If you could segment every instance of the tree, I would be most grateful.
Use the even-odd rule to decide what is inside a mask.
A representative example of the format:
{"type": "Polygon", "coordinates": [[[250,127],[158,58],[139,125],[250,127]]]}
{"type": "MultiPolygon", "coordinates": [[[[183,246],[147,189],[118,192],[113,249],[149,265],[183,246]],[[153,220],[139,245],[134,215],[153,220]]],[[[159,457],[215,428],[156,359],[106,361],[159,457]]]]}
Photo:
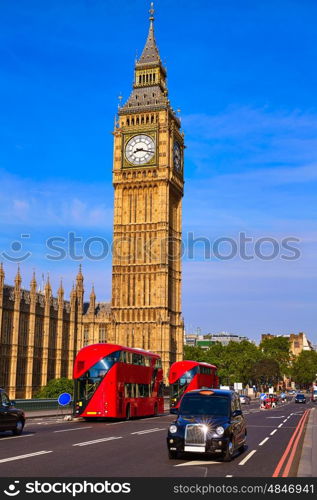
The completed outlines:
{"type": "Polygon", "coordinates": [[[281,373],[279,364],[276,360],[268,358],[263,358],[253,364],[252,371],[252,379],[256,384],[261,386],[262,391],[264,386],[266,389],[270,386],[277,384],[281,377],[281,373]]]}
{"type": "Polygon", "coordinates": [[[295,360],[292,367],[291,372],[292,379],[301,387],[308,387],[316,380],[317,368],[317,351],[302,351],[299,355],[295,360]]]}
{"type": "Polygon", "coordinates": [[[36,398],[56,398],[62,393],[66,392],[72,395],[73,393],[73,381],[66,378],[61,378],[57,379],[53,379],[48,382],[46,386],[42,387],[35,395],[36,398]]]}
{"type": "Polygon", "coordinates": [[[281,375],[289,375],[290,371],[291,363],[292,359],[290,349],[290,342],[288,337],[273,337],[271,338],[266,338],[261,342],[259,347],[263,354],[265,358],[272,359],[278,362],[280,369],[281,375]]]}
{"type": "Polygon", "coordinates": [[[236,382],[241,382],[246,385],[252,380],[252,370],[253,364],[261,358],[261,353],[255,344],[248,341],[236,342],[231,341],[227,345],[223,345],[219,342],[212,343],[208,349],[203,349],[199,347],[195,347],[185,346],[184,351],[184,359],[189,359],[197,361],[203,361],[217,366],[217,372],[220,379],[220,383],[224,385],[232,385],[236,382]]]}
{"type": "Polygon", "coordinates": [[[198,346],[190,346],[186,345],[184,346],[184,350],[183,359],[185,360],[200,361],[198,362],[205,361],[206,361],[206,351],[200,347],[198,346]]]}

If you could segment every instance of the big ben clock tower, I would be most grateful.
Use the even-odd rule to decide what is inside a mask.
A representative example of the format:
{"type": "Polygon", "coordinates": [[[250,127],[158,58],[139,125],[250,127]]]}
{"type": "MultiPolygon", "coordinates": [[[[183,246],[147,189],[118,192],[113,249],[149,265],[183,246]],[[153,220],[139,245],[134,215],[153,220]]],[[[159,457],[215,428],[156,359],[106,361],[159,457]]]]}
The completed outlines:
{"type": "Polygon", "coordinates": [[[166,80],[166,71],[161,61],[154,35],[154,11],[151,3],[149,33],[141,56],[135,64],[133,89],[127,101],[119,110],[114,132],[114,151],[113,174],[114,196],[114,236],[112,282],[112,309],[113,324],[111,340],[124,345],[146,349],[159,353],[162,358],[165,377],[172,362],[183,359],[183,324],[181,312],[181,253],[183,180],[184,172],[184,142],[180,122],[169,102],[166,80]]]}

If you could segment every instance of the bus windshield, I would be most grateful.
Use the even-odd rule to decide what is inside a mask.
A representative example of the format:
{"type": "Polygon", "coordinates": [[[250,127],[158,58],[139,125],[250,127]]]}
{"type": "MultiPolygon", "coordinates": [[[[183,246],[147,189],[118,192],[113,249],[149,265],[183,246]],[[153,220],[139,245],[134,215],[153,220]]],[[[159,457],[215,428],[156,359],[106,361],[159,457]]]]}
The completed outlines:
{"type": "Polygon", "coordinates": [[[121,351],[116,351],[105,357],[99,361],[88,370],[80,377],[75,380],[75,399],[83,401],[83,400],[87,401],[90,400],[96,390],[104,377],[108,372],[113,365],[119,360],[121,351]]]}
{"type": "Polygon", "coordinates": [[[178,401],[183,394],[186,390],[188,386],[198,371],[198,366],[196,366],[189,370],[183,374],[181,376],[175,383],[171,384],[170,389],[170,395],[172,400],[177,401],[178,401]]]}
{"type": "Polygon", "coordinates": [[[195,416],[199,415],[210,416],[229,416],[229,398],[225,397],[215,396],[205,396],[198,394],[193,394],[195,395],[185,396],[181,402],[179,414],[183,416],[195,416]]]}

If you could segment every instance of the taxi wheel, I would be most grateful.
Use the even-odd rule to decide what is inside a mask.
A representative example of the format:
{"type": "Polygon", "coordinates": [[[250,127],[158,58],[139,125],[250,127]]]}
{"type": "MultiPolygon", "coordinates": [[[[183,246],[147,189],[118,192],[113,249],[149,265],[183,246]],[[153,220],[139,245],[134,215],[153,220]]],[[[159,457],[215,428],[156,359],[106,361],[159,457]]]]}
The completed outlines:
{"type": "Polygon", "coordinates": [[[21,420],[17,420],[15,427],[12,431],[13,434],[16,435],[21,435],[24,427],[24,422],[21,420]]]}
{"type": "Polygon", "coordinates": [[[224,452],[223,461],[225,462],[229,462],[232,460],[234,452],[234,444],[233,437],[231,437],[229,442],[225,454],[224,452]]]}
{"type": "Polygon", "coordinates": [[[177,459],[178,457],[178,453],[177,451],[169,450],[168,453],[169,459],[177,459]]]}

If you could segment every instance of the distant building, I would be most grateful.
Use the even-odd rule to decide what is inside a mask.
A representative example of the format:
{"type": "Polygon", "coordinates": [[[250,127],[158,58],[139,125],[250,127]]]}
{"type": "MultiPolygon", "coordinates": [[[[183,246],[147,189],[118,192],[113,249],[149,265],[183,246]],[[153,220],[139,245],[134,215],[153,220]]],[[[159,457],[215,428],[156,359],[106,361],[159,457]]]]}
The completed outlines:
{"type": "Polygon", "coordinates": [[[261,334],[261,341],[272,338],[279,337],[284,337],[289,339],[290,345],[290,350],[294,356],[298,356],[302,351],[309,351],[314,350],[314,347],[304,332],[299,332],[301,333],[295,334],[294,333],[281,335],[265,334],[261,334]]]}
{"type": "Polygon", "coordinates": [[[185,345],[194,346],[196,345],[196,342],[199,337],[198,335],[194,334],[185,334],[184,339],[184,343],[185,345]]]}
{"type": "Polygon", "coordinates": [[[229,333],[225,332],[219,332],[221,333],[200,335],[194,334],[189,334],[185,335],[185,345],[194,346],[200,347],[204,349],[208,349],[211,345],[217,342],[221,343],[223,345],[228,345],[230,341],[236,342],[240,342],[245,340],[250,341],[247,337],[229,333]]]}

